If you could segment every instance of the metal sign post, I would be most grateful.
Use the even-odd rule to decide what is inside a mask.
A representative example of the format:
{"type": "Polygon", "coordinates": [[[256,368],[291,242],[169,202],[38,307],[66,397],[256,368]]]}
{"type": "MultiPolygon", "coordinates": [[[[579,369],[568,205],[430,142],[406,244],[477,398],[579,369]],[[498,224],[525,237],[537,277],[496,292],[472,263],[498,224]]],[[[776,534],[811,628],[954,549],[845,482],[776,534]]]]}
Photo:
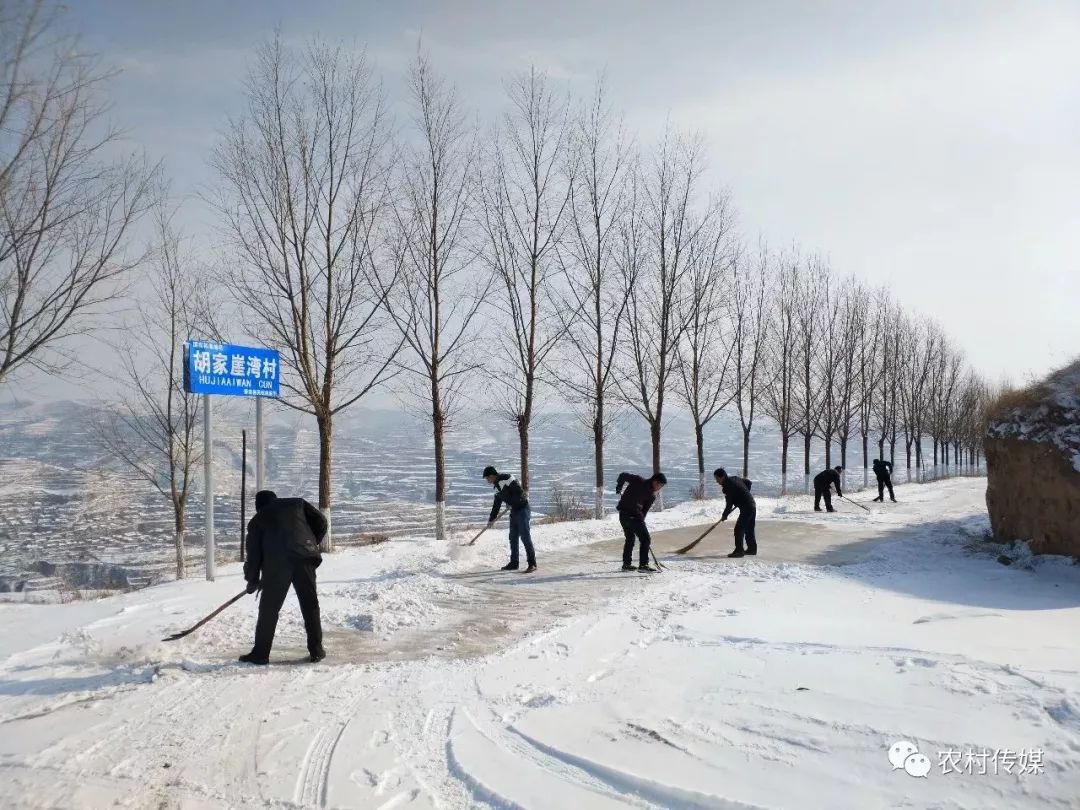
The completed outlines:
{"type": "Polygon", "coordinates": [[[245,561],[246,523],[246,476],[247,454],[247,431],[242,429],[242,457],[241,480],[241,505],[240,512],[241,516],[240,547],[240,562],[245,561]]]}
{"type": "Polygon", "coordinates": [[[264,449],[265,448],[263,426],[263,401],[260,397],[256,402],[256,492],[261,491],[265,489],[264,449]]]}
{"type": "Polygon", "coordinates": [[[215,574],[214,547],[214,490],[212,456],[212,416],[211,395],[257,397],[257,480],[260,490],[264,485],[263,443],[261,398],[280,396],[280,357],[277,351],[265,348],[190,341],[185,344],[184,387],[188,393],[203,394],[204,420],[204,441],[206,578],[213,581],[215,574]]]}
{"type": "Polygon", "coordinates": [[[205,563],[206,577],[208,581],[213,581],[215,577],[215,546],[213,529],[214,525],[214,519],[212,445],[212,408],[210,395],[203,395],[204,425],[204,479],[205,507],[205,563]]]}

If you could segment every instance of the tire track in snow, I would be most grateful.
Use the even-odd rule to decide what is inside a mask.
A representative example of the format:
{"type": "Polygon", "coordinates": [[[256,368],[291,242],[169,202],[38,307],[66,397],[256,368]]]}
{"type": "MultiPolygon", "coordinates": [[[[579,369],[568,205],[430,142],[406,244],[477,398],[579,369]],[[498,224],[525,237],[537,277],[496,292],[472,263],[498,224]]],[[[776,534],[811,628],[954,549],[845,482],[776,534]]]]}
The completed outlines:
{"type": "MultiPolygon", "coordinates": [[[[659,806],[640,798],[612,788],[610,784],[563,758],[549,755],[511,728],[507,728],[498,722],[481,725],[467,709],[461,709],[460,713],[482,737],[514,758],[534,767],[541,771],[569,784],[617,803],[646,808],[653,808],[659,806]]],[[[453,748],[453,733],[446,743],[446,756],[452,772],[470,787],[477,799],[512,808],[520,805],[505,797],[495,796],[499,801],[492,802],[493,793],[487,787],[471,776],[455,755],[453,748]]]]}
{"type": "Polygon", "coordinates": [[[331,723],[320,728],[309,745],[298,775],[294,792],[294,801],[303,806],[326,806],[329,783],[329,775],[334,753],[341,738],[366,696],[366,691],[349,704],[345,712],[341,714],[331,723]]]}

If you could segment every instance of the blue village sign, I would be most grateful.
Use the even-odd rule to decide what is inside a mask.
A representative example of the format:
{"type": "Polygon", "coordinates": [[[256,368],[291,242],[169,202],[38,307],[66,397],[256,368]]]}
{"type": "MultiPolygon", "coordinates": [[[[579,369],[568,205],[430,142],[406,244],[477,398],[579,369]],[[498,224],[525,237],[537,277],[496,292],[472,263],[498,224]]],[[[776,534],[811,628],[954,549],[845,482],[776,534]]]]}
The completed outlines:
{"type": "Polygon", "coordinates": [[[185,343],[184,387],[187,392],[199,394],[268,397],[278,397],[280,388],[280,359],[278,351],[265,348],[191,341],[185,343]]]}

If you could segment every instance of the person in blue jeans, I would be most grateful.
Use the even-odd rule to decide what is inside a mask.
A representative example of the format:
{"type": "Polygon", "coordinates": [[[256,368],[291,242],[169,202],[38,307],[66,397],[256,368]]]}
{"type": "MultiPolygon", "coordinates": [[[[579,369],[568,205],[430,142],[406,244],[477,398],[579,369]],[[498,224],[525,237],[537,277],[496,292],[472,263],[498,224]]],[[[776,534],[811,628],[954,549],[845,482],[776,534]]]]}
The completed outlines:
{"type": "Polygon", "coordinates": [[[536,558],[532,541],[530,523],[531,515],[528,497],[518,481],[510,474],[501,474],[492,466],[487,466],[482,475],[495,489],[494,503],[489,517],[488,528],[493,526],[502,505],[506,504],[510,511],[509,526],[510,562],[502,570],[519,570],[519,543],[525,547],[527,566],[524,573],[531,573],[537,570],[536,558]]]}

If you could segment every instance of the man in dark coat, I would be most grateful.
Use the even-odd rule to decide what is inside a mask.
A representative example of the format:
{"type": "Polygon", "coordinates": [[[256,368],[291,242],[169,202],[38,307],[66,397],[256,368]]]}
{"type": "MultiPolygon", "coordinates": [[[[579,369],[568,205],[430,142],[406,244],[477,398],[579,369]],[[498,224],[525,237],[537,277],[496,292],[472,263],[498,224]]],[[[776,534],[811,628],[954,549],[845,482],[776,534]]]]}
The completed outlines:
{"type": "Polygon", "coordinates": [[[328,522],[319,510],[302,498],[278,498],[273,491],[264,490],[257,493],[255,499],[256,513],[247,526],[245,574],[249,593],[262,590],[254,647],[250,653],[240,656],[241,662],[263,665],[268,663],[279,614],[290,585],[294,588],[305,624],[310,662],[324,659],[320,613],[316,587],[316,569],[321,563],[320,545],[328,530],[328,522]]]}
{"type": "Polygon", "coordinates": [[[509,474],[501,474],[492,466],[487,466],[483,472],[483,477],[495,487],[494,503],[489,517],[488,528],[493,526],[502,505],[506,504],[510,512],[509,521],[510,562],[502,570],[517,570],[519,566],[519,542],[524,545],[527,559],[527,567],[524,573],[533,573],[537,568],[534,547],[531,538],[531,513],[528,497],[518,481],[509,474]]]}
{"type": "Polygon", "coordinates": [[[831,469],[827,469],[817,474],[813,480],[815,497],[814,506],[814,511],[821,511],[820,503],[824,497],[827,512],[835,512],[831,500],[831,488],[835,487],[836,494],[842,498],[841,481],[842,466],[837,466],[831,469]]]}
{"type": "Polygon", "coordinates": [[[719,468],[714,471],[714,478],[721,488],[726,498],[726,504],[721,520],[725,521],[734,509],[738,509],[740,513],[734,528],[735,550],[727,556],[731,558],[740,558],[746,555],[757,555],[756,532],[756,503],[750,491],[749,482],[737,476],[729,476],[723,468],[719,468]]]}
{"type": "Polygon", "coordinates": [[[891,479],[891,474],[893,467],[892,463],[878,459],[874,459],[872,466],[873,470],[877,479],[879,494],[878,498],[872,499],[876,502],[883,502],[884,491],[887,487],[892,502],[896,502],[891,479]]]}
{"type": "Polygon", "coordinates": [[[657,571],[649,563],[651,540],[645,521],[645,517],[655,500],[656,495],[667,483],[666,475],[658,472],[647,479],[631,473],[623,472],[618,477],[615,491],[622,494],[617,506],[621,526],[624,532],[623,571],[635,570],[632,562],[632,558],[635,541],[640,542],[639,563],[636,570],[651,572],[657,571]]]}

